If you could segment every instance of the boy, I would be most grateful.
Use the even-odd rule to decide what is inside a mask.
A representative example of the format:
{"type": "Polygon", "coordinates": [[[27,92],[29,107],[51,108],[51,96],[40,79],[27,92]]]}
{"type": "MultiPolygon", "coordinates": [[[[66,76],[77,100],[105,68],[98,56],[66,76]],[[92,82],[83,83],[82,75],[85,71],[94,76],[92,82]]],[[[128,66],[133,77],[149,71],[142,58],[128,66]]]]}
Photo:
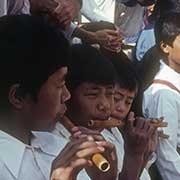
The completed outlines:
{"type": "Polygon", "coordinates": [[[179,52],[180,50],[179,46],[180,42],[180,21],[179,23],[180,13],[169,13],[163,17],[158,20],[155,26],[155,33],[156,43],[160,50],[162,59],[161,58],[159,71],[156,75],[152,83],[149,87],[144,93],[143,106],[143,112],[146,117],[152,117],[157,118],[163,116],[168,123],[168,127],[164,129],[165,133],[169,135],[169,139],[165,139],[159,140],[157,151],[157,165],[163,180],[178,180],[180,177],[180,156],[178,153],[178,149],[180,146],[180,113],[179,115],[180,104],[180,56],[179,52]]]}
{"type": "MultiPolygon", "coordinates": [[[[115,73],[111,63],[94,49],[87,46],[76,45],[72,47],[72,52],[73,59],[70,64],[68,80],[68,87],[70,90],[72,97],[68,103],[68,107],[67,116],[78,126],[82,126],[87,127],[88,122],[93,119],[96,119],[104,121],[110,117],[113,110],[114,98],[114,85],[115,81],[113,73],[115,73]]],[[[95,135],[99,135],[100,132],[103,135],[105,139],[113,143],[116,147],[118,158],[118,175],[121,171],[119,178],[126,179],[131,174],[134,179],[138,178],[140,169],[141,167],[143,152],[146,145],[147,137],[139,138],[144,142],[138,150],[137,154],[135,153],[133,158],[133,154],[137,149],[134,147],[132,148],[130,144],[128,144],[128,151],[125,156],[124,167],[123,164],[123,143],[122,137],[118,130],[115,127],[116,135],[118,136],[114,136],[112,132],[102,128],[97,130],[95,135]],[[138,162],[138,167],[137,164],[133,166],[133,162],[138,162]],[[129,168],[130,165],[133,168],[129,168]],[[132,151],[130,149],[135,149],[132,151]]],[[[54,133],[58,134],[62,137],[67,138],[69,134],[62,124],[57,123],[54,133]]],[[[82,132],[90,133],[90,130],[79,127],[73,131],[77,136],[81,134],[77,131],[79,130],[82,132]]],[[[112,165],[111,173],[110,177],[107,172],[105,178],[112,177],[112,169],[115,168],[115,161],[112,165]]],[[[132,115],[129,118],[129,130],[132,125],[132,115]]],[[[143,128],[138,129],[137,127],[134,127],[135,132],[139,130],[141,132],[143,128]]],[[[86,177],[84,174],[84,179],[86,177]]],[[[117,173],[114,174],[117,176],[117,173]]]]}
{"type": "MultiPolygon", "coordinates": [[[[0,70],[0,84],[1,82],[0,96],[0,179],[7,180],[28,180],[32,179],[41,180],[49,179],[51,164],[53,160],[50,155],[39,146],[32,146],[31,141],[35,136],[30,130],[44,130],[48,127],[52,127],[58,116],[63,116],[66,108],[65,102],[69,99],[70,95],[65,85],[65,77],[67,73],[67,65],[69,57],[69,46],[67,41],[63,35],[47,24],[43,21],[29,16],[23,15],[21,16],[8,16],[0,19],[0,49],[1,53],[0,70]],[[46,160],[50,164],[44,164],[46,160]]],[[[63,151],[52,164],[52,174],[51,179],[58,179],[69,180],[78,173],[82,167],[89,165],[88,157],[95,153],[103,152],[102,146],[96,144],[92,138],[85,137],[84,139],[74,140],[67,145],[63,151]],[[60,172],[61,176],[57,177],[60,172]],[[74,155],[79,154],[79,156],[74,155]],[[62,174],[62,169],[64,170],[62,174]]],[[[47,138],[52,139],[48,134],[47,138]]]]}

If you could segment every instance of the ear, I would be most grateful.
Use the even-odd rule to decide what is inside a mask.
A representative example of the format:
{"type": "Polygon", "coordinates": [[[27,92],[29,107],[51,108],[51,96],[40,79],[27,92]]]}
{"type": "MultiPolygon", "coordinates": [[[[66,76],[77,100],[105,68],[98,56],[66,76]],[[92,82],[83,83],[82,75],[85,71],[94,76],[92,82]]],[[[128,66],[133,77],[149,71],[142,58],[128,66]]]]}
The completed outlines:
{"type": "Polygon", "coordinates": [[[9,101],[12,106],[17,109],[22,109],[24,102],[24,98],[19,95],[18,91],[20,87],[20,86],[19,84],[15,84],[11,86],[10,89],[8,96],[9,101]]]}
{"type": "Polygon", "coordinates": [[[171,50],[171,46],[170,46],[167,44],[163,42],[161,42],[160,45],[161,49],[165,54],[169,54],[171,50]]]}

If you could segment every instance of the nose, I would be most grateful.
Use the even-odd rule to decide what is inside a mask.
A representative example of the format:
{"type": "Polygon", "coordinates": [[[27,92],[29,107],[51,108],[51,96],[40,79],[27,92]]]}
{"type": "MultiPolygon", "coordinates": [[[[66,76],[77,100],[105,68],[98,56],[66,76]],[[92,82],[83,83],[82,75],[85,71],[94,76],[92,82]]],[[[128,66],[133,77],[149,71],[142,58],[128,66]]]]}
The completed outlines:
{"type": "Polygon", "coordinates": [[[63,89],[62,100],[63,102],[61,103],[64,103],[71,98],[71,95],[69,91],[66,86],[66,84],[63,89]]]}
{"type": "Polygon", "coordinates": [[[122,101],[120,102],[116,105],[115,110],[122,113],[125,112],[126,108],[126,106],[124,102],[122,101]]]}
{"type": "Polygon", "coordinates": [[[105,96],[103,98],[102,96],[97,106],[98,110],[101,112],[105,113],[106,114],[110,114],[111,112],[111,104],[105,96]]]}

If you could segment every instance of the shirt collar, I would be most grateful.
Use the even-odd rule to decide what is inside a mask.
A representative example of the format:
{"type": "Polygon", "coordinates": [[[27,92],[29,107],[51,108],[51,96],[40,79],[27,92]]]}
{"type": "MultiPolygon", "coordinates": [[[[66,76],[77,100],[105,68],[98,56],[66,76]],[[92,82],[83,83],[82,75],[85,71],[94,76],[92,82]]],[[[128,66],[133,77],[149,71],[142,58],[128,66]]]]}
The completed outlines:
{"type": "Polygon", "coordinates": [[[17,139],[2,131],[0,131],[0,157],[6,166],[16,179],[18,179],[19,173],[21,166],[24,154],[26,147],[26,145],[17,139]]]}
{"type": "Polygon", "coordinates": [[[31,145],[34,147],[39,148],[45,153],[56,157],[59,153],[65,146],[68,142],[69,141],[64,138],[59,137],[55,135],[50,132],[43,132],[37,131],[33,131],[32,133],[34,136],[31,141],[31,145]]]}
{"type": "Polygon", "coordinates": [[[107,141],[114,142],[115,140],[115,139],[113,135],[109,130],[105,129],[102,131],[101,130],[101,134],[107,141]]]}
{"type": "Polygon", "coordinates": [[[178,73],[173,69],[164,63],[162,59],[160,62],[161,66],[160,64],[160,70],[155,77],[155,79],[159,79],[168,81],[173,84],[176,88],[180,90],[180,74],[178,73]]]}
{"type": "Polygon", "coordinates": [[[56,135],[61,136],[67,139],[69,139],[71,135],[71,133],[59,122],[57,122],[55,128],[53,132],[53,134],[58,134],[56,135]]]}

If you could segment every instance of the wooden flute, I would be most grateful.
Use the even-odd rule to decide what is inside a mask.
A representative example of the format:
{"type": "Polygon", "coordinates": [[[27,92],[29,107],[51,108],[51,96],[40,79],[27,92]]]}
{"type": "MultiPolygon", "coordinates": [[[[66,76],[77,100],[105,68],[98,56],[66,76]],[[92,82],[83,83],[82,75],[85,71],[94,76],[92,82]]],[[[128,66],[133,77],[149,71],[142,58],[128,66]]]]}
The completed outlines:
{"type": "MultiPolygon", "coordinates": [[[[97,153],[93,155],[92,158],[93,163],[95,164],[97,168],[103,172],[107,172],[110,168],[110,163],[99,153],[97,153]]],[[[72,122],[68,117],[64,116],[61,120],[60,122],[71,132],[71,129],[76,126],[72,123],[72,122]]]]}
{"type": "MultiPolygon", "coordinates": [[[[115,119],[111,117],[107,120],[103,120],[105,121],[99,120],[93,120],[89,121],[88,126],[91,129],[97,129],[108,128],[119,127],[123,127],[125,124],[126,123],[120,120],[115,119]]],[[[153,126],[157,128],[167,127],[168,123],[167,122],[163,122],[163,119],[159,118],[160,119],[156,118],[152,118],[148,119],[153,126]]],[[[167,139],[169,136],[163,133],[158,133],[158,136],[162,138],[167,139]]]]}

